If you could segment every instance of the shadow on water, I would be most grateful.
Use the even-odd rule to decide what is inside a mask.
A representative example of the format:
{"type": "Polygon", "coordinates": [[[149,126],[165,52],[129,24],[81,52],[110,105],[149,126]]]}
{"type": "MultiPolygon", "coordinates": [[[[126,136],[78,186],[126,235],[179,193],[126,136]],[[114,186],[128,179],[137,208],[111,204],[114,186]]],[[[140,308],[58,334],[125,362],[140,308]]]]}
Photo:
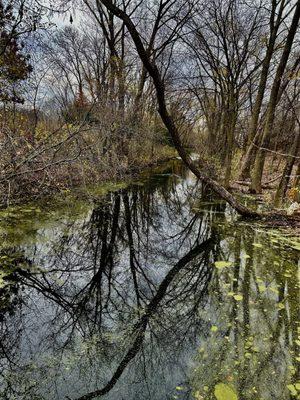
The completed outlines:
{"type": "Polygon", "coordinates": [[[1,226],[0,319],[0,394],[3,399],[37,400],[106,398],[111,399],[149,399],[286,400],[300,395],[297,366],[299,345],[299,288],[297,280],[299,253],[281,240],[280,235],[236,222],[232,211],[222,202],[218,201],[178,164],[162,171],[154,170],[126,189],[107,193],[92,204],[86,202],[72,217],[64,210],[20,213],[20,217],[10,215],[1,226]],[[15,229],[18,240],[9,242],[5,238],[12,237],[15,229]]]}

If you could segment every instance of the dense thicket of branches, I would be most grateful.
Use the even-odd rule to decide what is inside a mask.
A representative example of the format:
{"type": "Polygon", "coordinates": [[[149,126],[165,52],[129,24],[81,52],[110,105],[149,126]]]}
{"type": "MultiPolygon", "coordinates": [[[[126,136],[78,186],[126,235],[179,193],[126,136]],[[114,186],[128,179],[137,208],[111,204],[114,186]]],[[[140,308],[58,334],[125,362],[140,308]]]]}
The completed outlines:
{"type": "Polygon", "coordinates": [[[299,34],[300,0],[257,0],[251,3],[243,0],[161,0],[157,1],[117,0],[106,1],[90,0],[64,1],[54,10],[33,1],[21,1],[2,1],[0,9],[7,14],[7,21],[1,24],[1,67],[0,72],[1,92],[17,80],[22,90],[25,103],[21,110],[13,97],[2,97],[2,115],[1,136],[3,157],[1,182],[5,185],[17,177],[49,182],[49,168],[63,175],[66,168],[71,175],[74,166],[77,175],[84,164],[99,166],[104,170],[114,166],[139,164],[136,154],[142,151],[151,159],[158,155],[160,145],[175,146],[181,156],[198,177],[205,180],[243,214],[247,213],[227,191],[235,180],[240,179],[252,192],[259,193],[272,180],[277,188],[273,201],[280,206],[288,193],[296,200],[298,195],[299,175],[299,85],[300,51],[299,34]],[[189,158],[187,148],[201,154],[201,165],[195,165],[189,158]],[[204,168],[210,170],[207,176],[199,170],[204,168]],[[9,37],[10,46],[2,46],[9,37]],[[46,20],[53,23],[45,28],[46,20]],[[218,183],[212,180],[217,175],[218,183]],[[20,49],[22,40],[25,48],[20,49]],[[29,64],[34,68],[31,74],[29,64]]]}

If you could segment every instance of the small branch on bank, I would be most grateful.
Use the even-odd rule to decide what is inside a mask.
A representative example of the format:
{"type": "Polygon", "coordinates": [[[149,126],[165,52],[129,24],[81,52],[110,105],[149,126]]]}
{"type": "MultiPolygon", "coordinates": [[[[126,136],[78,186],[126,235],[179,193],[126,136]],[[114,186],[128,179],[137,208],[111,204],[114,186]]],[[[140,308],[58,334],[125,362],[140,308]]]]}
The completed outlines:
{"type": "Polygon", "coordinates": [[[264,185],[267,185],[276,181],[281,178],[281,174],[277,176],[278,177],[273,178],[270,180],[264,183],[264,185]]]}
{"type": "MultiPolygon", "coordinates": [[[[243,181],[234,181],[234,183],[238,184],[238,185],[250,187],[251,186],[251,182],[243,181]]],[[[267,185],[269,184],[263,184],[262,187],[264,189],[274,189],[274,187],[272,186],[267,185]]],[[[276,179],[278,179],[277,177],[276,179]]]]}
{"type": "Polygon", "coordinates": [[[286,153],[284,153],[273,150],[263,147],[256,145],[253,141],[253,144],[257,149],[265,151],[270,153],[279,155],[284,157],[288,157],[296,159],[300,159],[300,156],[296,156],[286,153]]]}
{"type": "MultiPolygon", "coordinates": [[[[272,183],[280,179],[282,175],[281,174],[277,176],[266,182],[262,185],[262,189],[276,189],[276,187],[272,186],[268,186],[272,183]]],[[[234,183],[244,186],[251,186],[251,182],[249,181],[243,181],[237,180],[239,181],[234,181],[234,183]]],[[[298,175],[288,175],[285,177],[290,178],[296,178],[300,176],[298,175]]]]}

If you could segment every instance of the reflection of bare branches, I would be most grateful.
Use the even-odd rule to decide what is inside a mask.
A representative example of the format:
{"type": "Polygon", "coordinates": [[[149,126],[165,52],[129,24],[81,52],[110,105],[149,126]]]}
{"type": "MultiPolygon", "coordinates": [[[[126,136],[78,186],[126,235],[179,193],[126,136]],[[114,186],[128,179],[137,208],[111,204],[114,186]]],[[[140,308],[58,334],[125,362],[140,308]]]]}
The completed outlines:
{"type": "MultiPolygon", "coordinates": [[[[154,371],[157,367],[148,352],[162,344],[166,347],[157,357],[163,364],[169,355],[165,350],[173,340],[179,353],[191,339],[195,340],[201,329],[203,321],[199,317],[199,309],[204,303],[213,271],[210,267],[214,252],[218,251],[217,245],[205,247],[199,244],[212,235],[210,215],[203,213],[196,216],[191,210],[191,204],[187,201],[188,189],[183,182],[170,176],[162,176],[158,181],[109,194],[96,203],[92,211],[81,220],[59,222],[59,228],[54,228],[48,239],[49,232],[45,231],[48,245],[33,249],[29,246],[28,256],[34,265],[40,266],[41,270],[34,271],[26,270],[19,277],[19,282],[26,290],[26,295],[21,290],[19,295],[29,311],[29,318],[25,312],[17,318],[23,323],[20,329],[20,340],[25,337],[33,359],[37,360],[46,351],[54,357],[58,366],[55,376],[50,377],[55,384],[59,380],[60,368],[64,369],[65,357],[76,351],[74,343],[79,342],[83,348],[92,343],[92,350],[85,355],[79,368],[84,374],[93,367],[99,358],[110,366],[106,370],[114,369],[113,377],[120,376],[132,358],[139,353],[149,359],[145,369],[151,364],[154,371]],[[39,332],[33,347],[30,336],[26,338],[28,318],[33,326],[42,316],[45,321],[44,332],[39,332]],[[134,348],[117,370],[114,365],[124,353],[124,343],[134,348]],[[190,253],[193,248],[205,251],[203,255],[188,262],[185,255],[190,253]],[[171,279],[167,287],[161,286],[166,279],[171,279]],[[146,329],[150,340],[143,341],[146,329]],[[97,352],[97,357],[93,356],[92,351],[97,352]],[[163,298],[157,296],[163,291],[163,298]],[[172,277],[172,270],[177,276],[172,277]]],[[[21,357],[20,368],[31,361],[21,357]]],[[[17,336],[12,331],[8,335],[16,344],[17,336]]],[[[14,374],[19,369],[11,364],[10,368],[14,374]]],[[[16,355],[7,352],[11,359],[15,361],[16,355]]],[[[94,378],[90,372],[87,381],[91,382],[94,378]]],[[[103,379],[101,370],[96,380],[103,379]]],[[[136,357],[135,364],[139,364],[140,358],[136,357]]],[[[62,396],[58,390],[57,399],[62,396]]]]}
{"type": "Polygon", "coordinates": [[[113,376],[109,382],[101,389],[95,391],[78,398],[78,400],[88,400],[98,396],[102,396],[110,391],[115,385],[130,361],[134,358],[141,348],[143,342],[146,329],[150,319],[156,312],[170,285],[179,271],[195,258],[200,253],[210,248],[211,241],[207,240],[200,245],[193,249],[180,260],[178,262],[168,273],[159,286],[156,294],[147,306],[141,318],[136,324],[134,328],[135,340],[120,363],[113,376]]]}

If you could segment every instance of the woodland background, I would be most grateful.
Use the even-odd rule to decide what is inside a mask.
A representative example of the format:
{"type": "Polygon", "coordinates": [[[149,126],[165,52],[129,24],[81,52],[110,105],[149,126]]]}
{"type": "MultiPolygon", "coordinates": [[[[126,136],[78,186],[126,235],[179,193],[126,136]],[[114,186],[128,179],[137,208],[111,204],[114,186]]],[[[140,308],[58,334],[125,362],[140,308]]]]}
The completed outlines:
{"type": "Polygon", "coordinates": [[[157,68],[168,113],[178,132],[182,147],[189,153],[199,153],[201,161],[199,167],[226,189],[237,189],[263,195],[264,200],[276,207],[284,207],[299,201],[300,163],[300,36],[299,31],[300,1],[288,0],[187,0],[116,0],[110,1],[84,0],[43,3],[33,0],[0,0],[0,191],[2,205],[28,197],[37,197],[74,186],[121,178],[142,168],[177,155],[174,138],[163,121],[155,83],[133,40],[126,23],[113,9],[121,10],[136,30],[148,61],[157,68]]]}

